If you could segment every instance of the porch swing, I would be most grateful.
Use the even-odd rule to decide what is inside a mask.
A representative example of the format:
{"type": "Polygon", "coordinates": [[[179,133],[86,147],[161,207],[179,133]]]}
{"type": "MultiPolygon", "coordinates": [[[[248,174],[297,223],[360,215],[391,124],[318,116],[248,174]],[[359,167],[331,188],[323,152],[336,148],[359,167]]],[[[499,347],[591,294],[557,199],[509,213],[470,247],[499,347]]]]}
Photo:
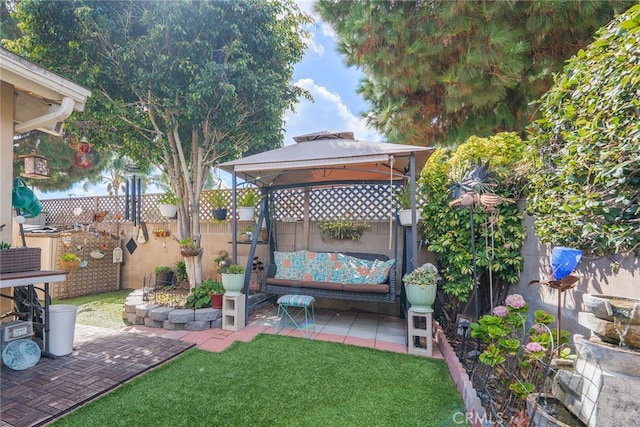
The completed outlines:
{"type": "MultiPolygon", "coordinates": [[[[351,132],[322,132],[294,138],[296,144],[228,162],[220,165],[221,169],[231,173],[234,192],[232,211],[237,212],[236,195],[238,178],[261,189],[262,194],[257,225],[258,230],[265,222],[268,235],[269,261],[263,276],[265,290],[272,294],[299,293],[325,298],[396,303],[398,279],[394,268],[389,270],[387,291],[374,290],[362,292],[343,285],[340,290],[330,286],[326,289],[314,287],[307,281],[296,281],[293,285],[285,286],[275,279],[274,257],[278,251],[278,223],[275,219],[275,195],[278,191],[303,188],[308,189],[307,194],[324,187],[364,185],[388,188],[391,197],[394,186],[410,181],[413,198],[412,216],[414,220],[411,227],[404,227],[403,272],[413,270],[416,266],[418,249],[415,198],[416,169],[421,169],[434,149],[426,147],[359,141],[355,140],[351,132]]],[[[389,219],[389,250],[393,250],[392,259],[398,260],[398,237],[400,233],[396,213],[390,208],[389,219]]],[[[258,242],[258,233],[254,233],[249,251],[245,281],[245,298],[247,298],[251,274],[251,265],[258,242]]],[[[372,261],[388,261],[390,257],[384,254],[346,252],[342,255],[372,261]]],[[[237,219],[234,214],[232,224],[232,257],[235,263],[237,257],[237,219]]],[[[307,231],[310,220],[306,206],[303,226],[307,231]]]]}

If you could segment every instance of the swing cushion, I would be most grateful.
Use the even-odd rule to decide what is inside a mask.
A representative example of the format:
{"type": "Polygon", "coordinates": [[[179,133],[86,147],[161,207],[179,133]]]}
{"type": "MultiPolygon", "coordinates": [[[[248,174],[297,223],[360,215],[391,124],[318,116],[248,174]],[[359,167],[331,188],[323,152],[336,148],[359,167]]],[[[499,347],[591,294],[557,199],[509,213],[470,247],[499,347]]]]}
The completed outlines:
{"type": "Polygon", "coordinates": [[[388,278],[390,270],[395,264],[395,259],[383,261],[377,259],[374,260],[370,270],[364,280],[364,284],[381,284],[386,282],[388,278]]]}
{"type": "Polygon", "coordinates": [[[274,252],[274,262],[277,268],[276,273],[276,279],[282,279],[293,280],[302,278],[305,272],[305,261],[306,251],[287,252],[274,252]]]}
{"type": "Polygon", "coordinates": [[[266,266],[264,278],[264,291],[281,295],[288,294],[297,294],[325,298],[392,303],[396,302],[397,297],[396,293],[395,260],[389,260],[386,255],[365,253],[338,253],[328,252],[299,251],[290,253],[280,252],[274,252],[274,263],[266,266]],[[292,266],[297,266],[303,263],[303,271],[298,271],[292,266]],[[298,258],[302,252],[302,261],[298,258]]]}

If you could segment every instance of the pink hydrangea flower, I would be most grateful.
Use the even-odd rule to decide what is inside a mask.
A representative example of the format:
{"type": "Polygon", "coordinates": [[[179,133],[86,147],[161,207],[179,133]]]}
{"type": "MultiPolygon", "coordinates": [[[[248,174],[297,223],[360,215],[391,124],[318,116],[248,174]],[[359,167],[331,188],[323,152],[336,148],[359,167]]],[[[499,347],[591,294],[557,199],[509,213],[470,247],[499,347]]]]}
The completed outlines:
{"type": "Polygon", "coordinates": [[[524,299],[521,295],[517,294],[513,294],[506,297],[505,302],[506,305],[515,309],[518,309],[523,307],[527,304],[526,303],[524,299]]]}
{"type": "Polygon", "coordinates": [[[543,334],[548,332],[548,329],[543,325],[538,323],[538,324],[533,325],[532,328],[537,334],[543,334]]]}
{"type": "Polygon", "coordinates": [[[536,342],[529,342],[525,347],[525,349],[529,352],[533,353],[542,352],[546,350],[543,346],[536,342]]]}
{"type": "Polygon", "coordinates": [[[493,314],[500,317],[504,317],[508,315],[509,314],[508,309],[504,306],[500,305],[502,306],[496,306],[493,310],[493,314]]]}

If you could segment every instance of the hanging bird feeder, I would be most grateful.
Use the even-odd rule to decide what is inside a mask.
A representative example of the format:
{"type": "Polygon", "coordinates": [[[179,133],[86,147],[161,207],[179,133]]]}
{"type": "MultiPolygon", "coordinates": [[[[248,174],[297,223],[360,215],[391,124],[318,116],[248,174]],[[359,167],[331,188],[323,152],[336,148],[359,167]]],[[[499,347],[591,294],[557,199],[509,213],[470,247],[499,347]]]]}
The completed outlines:
{"type": "Polygon", "coordinates": [[[21,155],[19,157],[24,159],[24,172],[20,176],[36,179],[46,179],[50,178],[49,175],[48,159],[38,153],[38,146],[41,140],[37,140],[35,149],[33,149],[31,154],[21,155]]]}

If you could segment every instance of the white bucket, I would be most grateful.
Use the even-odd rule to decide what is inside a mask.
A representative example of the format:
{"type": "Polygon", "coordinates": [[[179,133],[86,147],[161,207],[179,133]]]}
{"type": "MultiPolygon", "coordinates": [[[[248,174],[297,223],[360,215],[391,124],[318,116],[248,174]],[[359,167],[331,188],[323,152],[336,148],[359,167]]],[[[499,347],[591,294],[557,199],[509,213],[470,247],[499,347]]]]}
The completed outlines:
{"type": "Polygon", "coordinates": [[[49,325],[50,331],[48,335],[48,346],[49,352],[55,356],[64,356],[72,353],[74,340],[77,306],[71,305],[56,304],[49,306],[49,325]]]}

